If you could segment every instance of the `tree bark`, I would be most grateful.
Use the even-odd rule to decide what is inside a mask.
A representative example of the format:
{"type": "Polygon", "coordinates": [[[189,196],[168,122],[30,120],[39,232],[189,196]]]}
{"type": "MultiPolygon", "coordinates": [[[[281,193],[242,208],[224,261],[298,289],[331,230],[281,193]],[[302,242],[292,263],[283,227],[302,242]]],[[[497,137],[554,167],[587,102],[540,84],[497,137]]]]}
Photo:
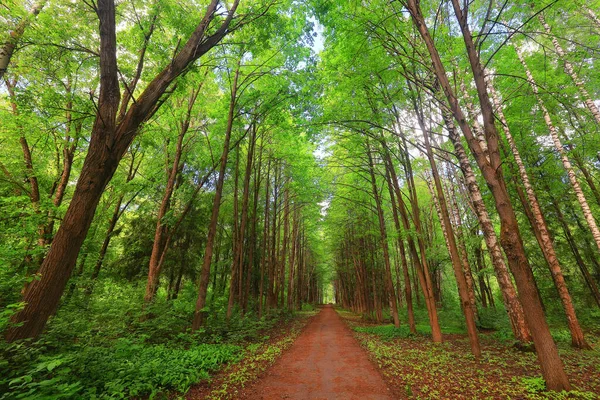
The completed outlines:
{"type": "Polygon", "coordinates": [[[192,325],[192,330],[196,331],[204,324],[206,313],[205,307],[210,274],[214,241],[216,234],[222,194],[229,152],[229,147],[234,120],[236,115],[235,110],[237,102],[238,81],[240,73],[241,58],[237,65],[232,83],[231,90],[228,115],[222,154],[220,160],[219,174],[217,179],[211,215],[200,278],[198,294],[192,325]]]}
{"type": "Polygon", "coordinates": [[[238,232],[236,251],[233,262],[231,282],[229,294],[228,305],[226,316],[228,320],[232,315],[236,289],[235,284],[237,282],[238,300],[242,299],[243,265],[243,258],[245,234],[248,216],[248,209],[250,185],[250,178],[252,174],[252,164],[254,156],[254,151],[256,136],[256,126],[253,122],[249,142],[247,159],[243,185],[242,204],[241,220],[238,232]]]}
{"type": "Polygon", "coordinates": [[[182,168],[180,164],[183,151],[183,142],[190,126],[192,109],[199,92],[194,90],[189,100],[187,112],[185,119],[181,121],[180,129],[177,141],[172,165],[167,177],[167,183],[157,215],[157,221],[152,249],[149,264],[149,270],[144,300],[145,304],[151,302],[154,298],[157,287],[158,280],[161,272],[162,263],[160,263],[160,259],[166,244],[165,241],[168,228],[163,219],[170,209],[171,201],[175,189],[175,185],[178,176],[182,168]]]}
{"type": "Polygon", "coordinates": [[[577,179],[575,172],[565,151],[562,144],[557,130],[553,123],[549,113],[539,95],[538,89],[534,79],[519,49],[515,47],[518,56],[525,70],[528,80],[537,99],[539,105],[543,112],[545,121],[551,136],[554,146],[560,157],[581,208],[587,223],[598,248],[600,249],[600,230],[587,202],[586,198],[577,179]]]}
{"type": "Polygon", "coordinates": [[[465,150],[456,131],[453,121],[446,111],[443,111],[444,119],[447,129],[449,133],[449,137],[454,146],[456,155],[459,161],[460,167],[463,173],[473,206],[483,232],[484,237],[501,291],[513,332],[518,340],[524,342],[528,342],[532,340],[525,321],[523,310],[510,276],[488,211],[484,201],[475,176],[465,150]]]}
{"type": "Polygon", "coordinates": [[[556,213],[557,218],[563,229],[565,236],[580,270],[596,304],[600,307],[600,291],[597,285],[589,271],[580,253],[576,242],[572,234],[568,224],[556,200],[551,198],[552,205],[556,213]]]}
{"type": "Polygon", "coordinates": [[[209,24],[214,17],[219,1],[212,0],[203,18],[191,36],[167,67],[152,80],[117,125],[116,120],[120,97],[116,51],[115,8],[113,0],[98,0],[97,13],[100,23],[100,90],[95,121],[92,130],[89,148],[72,199],[47,255],[40,268],[40,279],[33,282],[28,288],[23,299],[26,304],[23,310],[13,316],[12,323],[23,323],[6,331],[6,341],[38,336],[44,328],[48,319],[55,311],[76,262],[78,253],[87,234],[99,201],[106,186],[111,179],[122,157],[136,135],[140,125],[160,107],[159,100],[171,83],[192,63],[218,44],[227,33],[240,0],[235,0],[227,16],[210,36],[206,34],[209,24]]]}
{"type": "Polygon", "coordinates": [[[264,286],[265,270],[269,270],[268,262],[269,248],[269,236],[268,232],[270,227],[269,220],[269,213],[270,207],[269,203],[270,199],[270,179],[271,161],[269,157],[267,164],[267,170],[265,188],[265,195],[264,218],[263,230],[262,253],[260,264],[259,301],[258,310],[258,319],[262,318],[263,310],[264,286]]]}
{"type": "MultiPolygon", "coordinates": [[[[412,334],[417,334],[416,329],[412,299],[411,285],[406,254],[406,250],[401,229],[400,221],[396,196],[394,193],[394,186],[391,180],[390,166],[387,164],[391,161],[388,150],[384,142],[384,157],[386,172],[386,178],[390,197],[392,204],[392,210],[394,222],[397,233],[397,242],[402,268],[402,273],[404,281],[404,292],[406,301],[409,329],[412,334]]],[[[400,290],[398,284],[398,291],[400,290]]],[[[398,275],[398,281],[400,278],[398,275]]]]}
{"type": "Polygon", "coordinates": [[[552,337],[535,287],[533,274],[528,262],[516,218],[504,180],[498,148],[498,136],[494,123],[494,116],[485,85],[484,74],[467,22],[466,14],[461,10],[457,0],[452,1],[462,33],[476,85],[483,117],[486,140],[488,145],[489,162],[467,123],[463,113],[454,94],[438,52],[427,28],[424,17],[416,0],[407,0],[406,3],[413,21],[428,49],[437,78],[445,94],[455,119],[457,120],[479,167],[493,195],[501,223],[501,242],[509,261],[509,265],[514,275],[527,322],[531,332],[543,375],[550,390],[570,390],[570,385],[557,349],[552,337]]]}
{"type": "MultiPolygon", "coordinates": [[[[434,342],[442,342],[442,336],[441,329],[439,324],[429,269],[425,255],[425,246],[422,240],[422,231],[420,221],[420,214],[418,202],[414,190],[412,171],[408,157],[405,153],[408,150],[400,148],[404,158],[403,161],[407,184],[409,188],[409,200],[411,204],[413,224],[414,224],[416,238],[408,237],[409,253],[420,285],[422,290],[426,307],[428,311],[429,322],[432,330],[432,338],[434,342]],[[417,243],[421,251],[421,257],[417,250],[417,243]]],[[[398,203],[398,208],[403,226],[406,232],[411,232],[407,209],[400,190],[397,177],[390,158],[388,156],[388,165],[390,169],[391,178],[398,203]]]]}
{"type": "Polygon", "coordinates": [[[1,81],[7,69],[15,49],[25,30],[30,24],[32,19],[34,19],[41,11],[47,2],[44,0],[35,4],[29,12],[28,16],[20,21],[16,27],[10,33],[10,37],[0,48],[0,79],[1,81]]]}
{"type": "Polygon", "coordinates": [[[391,304],[391,312],[394,322],[394,326],[398,328],[400,324],[397,307],[397,302],[396,295],[394,290],[393,283],[389,251],[389,246],[385,221],[381,200],[377,186],[374,170],[373,158],[371,152],[372,151],[367,140],[367,150],[366,148],[369,164],[369,171],[373,195],[376,205],[379,226],[381,247],[383,252],[385,271],[385,284],[391,304]]]}
{"type": "Polygon", "coordinates": [[[595,119],[596,123],[600,124],[600,111],[587,91],[584,84],[577,75],[573,66],[568,60],[565,52],[555,36],[552,34],[550,26],[547,23],[543,14],[544,13],[539,13],[538,18],[545,30],[547,35],[550,37],[557,54],[563,63],[565,71],[572,79],[578,89],[584,103],[595,119]]]}
{"type": "Polygon", "coordinates": [[[426,155],[430,165],[432,175],[434,182],[435,192],[432,191],[434,202],[439,212],[440,221],[442,225],[442,231],[444,235],[450,256],[458,289],[458,292],[465,320],[472,352],[475,358],[481,357],[481,350],[477,333],[474,305],[471,301],[467,284],[465,273],[461,262],[458,248],[451,223],[447,204],[436,163],[430,143],[429,136],[429,132],[425,126],[422,110],[417,106],[417,100],[413,98],[413,106],[415,110],[424,141],[426,151],[426,155]]]}

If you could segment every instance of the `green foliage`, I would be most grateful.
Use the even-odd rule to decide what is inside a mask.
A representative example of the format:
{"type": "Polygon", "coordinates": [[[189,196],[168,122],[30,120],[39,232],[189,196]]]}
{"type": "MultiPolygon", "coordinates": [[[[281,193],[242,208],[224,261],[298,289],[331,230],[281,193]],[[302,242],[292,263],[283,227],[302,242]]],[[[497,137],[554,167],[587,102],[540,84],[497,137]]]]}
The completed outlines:
{"type": "Polygon", "coordinates": [[[384,340],[389,340],[399,338],[407,338],[413,336],[410,331],[407,325],[403,325],[397,328],[392,325],[379,325],[375,326],[357,326],[352,328],[357,332],[377,335],[384,340]]]}
{"type": "Polygon", "coordinates": [[[209,377],[209,372],[219,368],[221,364],[237,360],[240,353],[240,346],[228,344],[197,344],[187,348],[182,348],[172,344],[150,345],[123,338],[116,341],[112,347],[86,346],[72,346],[70,351],[49,356],[42,353],[50,344],[36,343],[25,346],[18,344],[8,346],[4,351],[9,355],[8,361],[10,368],[3,368],[0,387],[6,394],[4,398],[20,398],[24,399],[45,398],[118,398],[138,396],[151,396],[170,390],[185,392],[192,384],[209,377]]]}
{"type": "Polygon", "coordinates": [[[539,393],[546,390],[546,384],[544,378],[540,376],[538,377],[521,377],[521,383],[525,389],[526,393],[532,394],[539,393]]]}
{"type": "MultiPolygon", "coordinates": [[[[93,297],[75,296],[60,309],[49,325],[47,333],[36,341],[20,341],[9,344],[0,341],[0,392],[5,393],[0,399],[60,399],[153,397],[173,391],[185,393],[192,384],[209,378],[210,373],[240,359],[245,345],[249,342],[255,348],[268,339],[264,332],[278,324],[290,322],[293,314],[286,311],[274,310],[258,320],[251,312],[242,317],[237,313],[228,321],[225,317],[226,298],[218,299],[211,305],[213,309],[205,327],[194,333],[188,332],[195,293],[192,287],[184,287],[179,298],[168,302],[161,296],[144,310],[138,306],[143,293],[143,287],[133,287],[105,280],[97,284],[93,297]],[[87,313],[80,312],[85,305],[87,313]]],[[[0,315],[0,322],[6,324],[15,308],[9,308],[0,315]]]]}

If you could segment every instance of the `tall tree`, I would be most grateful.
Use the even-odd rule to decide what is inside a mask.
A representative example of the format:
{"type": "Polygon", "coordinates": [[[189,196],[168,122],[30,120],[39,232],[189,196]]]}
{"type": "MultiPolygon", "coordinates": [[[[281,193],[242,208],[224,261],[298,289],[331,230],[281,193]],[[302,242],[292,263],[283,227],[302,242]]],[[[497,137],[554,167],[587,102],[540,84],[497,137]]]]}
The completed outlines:
{"type": "MultiPolygon", "coordinates": [[[[95,121],[92,130],[89,147],[73,197],[47,254],[39,270],[40,279],[36,280],[28,287],[23,299],[26,304],[23,310],[16,314],[12,319],[17,325],[6,332],[7,341],[37,336],[41,333],[48,319],[55,311],[68,280],[75,265],[78,253],[90,227],[97,205],[107,184],[111,179],[121,159],[137,133],[140,125],[150,117],[161,104],[159,100],[177,77],[183,73],[189,66],[222,40],[227,34],[240,0],[234,2],[217,28],[212,32],[211,22],[216,18],[219,1],[215,0],[210,2],[205,14],[194,32],[169,64],[159,74],[155,76],[131,106],[127,103],[120,106],[126,110],[118,120],[121,96],[118,78],[115,5],[113,0],[99,0],[94,9],[99,19],[100,53],[100,90],[95,121]]],[[[129,86],[128,91],[134,90],[129,86]]]]}

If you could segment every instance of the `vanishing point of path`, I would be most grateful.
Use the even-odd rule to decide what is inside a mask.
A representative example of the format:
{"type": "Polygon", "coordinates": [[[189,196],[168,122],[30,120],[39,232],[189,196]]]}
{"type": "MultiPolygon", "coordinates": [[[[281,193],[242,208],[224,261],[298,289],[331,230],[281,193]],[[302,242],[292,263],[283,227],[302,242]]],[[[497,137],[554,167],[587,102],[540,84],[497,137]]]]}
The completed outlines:
{"type": "Polygon", "coordinates": [[[253,387],[246,399],[298,399],[325,400],[336,399],[385,400],[392,399],[388,388],[378,370],[369,359],[366,352],[360,346],[332,306],[325,306],[319,314],[309,324],[293,344],[253,387]]]}

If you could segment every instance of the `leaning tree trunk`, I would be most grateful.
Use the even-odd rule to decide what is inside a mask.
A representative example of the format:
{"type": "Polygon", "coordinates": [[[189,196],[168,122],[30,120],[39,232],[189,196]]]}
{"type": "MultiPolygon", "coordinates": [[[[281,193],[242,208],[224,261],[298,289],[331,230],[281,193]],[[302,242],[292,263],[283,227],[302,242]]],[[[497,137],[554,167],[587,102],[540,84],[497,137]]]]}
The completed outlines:
{"type": "Polygon", "coordinates": [[[173,163],[167,178],[167,183],[159,209],[157,217],[157,221],[152,249],[149,264],[149,269],[146,289],[143,302],[148,303],[154,299],[161,270],[160,258],[166,245],[165,240],[167,232],[167,226],[163,220],[170,208],[171,200],[174,190],[176,181],[180,170],[180,162],[182,154],[183,141],[189,125],[189,121],[183,126],[178,136],[173,163]]]}
{"type": "MultiPolygon", "coordinates": [[[[476,317],[477,319],[477,312],[475,294],[475,287],[474,287],[472,271],[469,263],[468,252],[465,241],[463,230],[463,224],[455,191],[456,190],[448,188],[448,185],[445,185],[445,190],[450,198],[448,205],[451,210],[452,216],[453,217],[452,222],[455,227],[454,230],[456,234],[456,238],[461,261],[467,285],[469,296],[476,317]]],[[[449,179],[451,174],[457,174],[453,169],[449,171],[449,179]]]]}
{"type": "Polygon", "coordinates": [[[559,154],[564,167],[566,169],[569,180],[581,207],[585,218],[597,246],[600,250],[600,231],[588,204],[582,189],[578,181],[574,170],[560,140],[558,132],[552,121],[549,113],[539,95],[538,88],[532,75],[526,64],[521,52],[515,47],[518,56],[526,72],[528,80],[537,99],[539,105],[543,112],[545,121],[551,136],[555,148],[559,154]]]}
{"type": "MultiPolygon", "coordinates": [[[[408,243],[410,253],[416,272],[417,277],[422,290],[432,332],[432,338],[434,342],[442,342],[442,333],[439,323],[429,268],[428,262],[425,253],[425,247],[420,219],[420,211],[417,197],[414,188],[414,182],[412,170],[408,156],[405,141],[404,148],[399,148],[403,155],[403,164],[409,191],[409,197],[411,205],[412,217],[416,238],[409,237],[408,243]],[[417,242],[421,254],[418,253],[415,241],[417,242]]],[[[398,207],[404,228],[407,232],[411,231],[409,222],[407,209],[402,197],[395,171],[392,167],[390,170],[392,180],[398,202],[398,207]]],[[[388,165],[392,166],[391,161],[392,160],[388,160],[388,165]]]]}
{"type": "Polygon", "coordinates": [[[20,21],[18,25],[10,33],[10,37],[0,48],[0,79],[1,81],[7,69],[15,49],[25,30],[30,24],[32,19],[37,16],[45,5],[47,1],[43,0],[35,4],[29,12],[29,15],[20,21]]]}
{"type": "Polygon", "coordinates": [[[598,124],[600,124],[600,111],[587,91],[583,83],[578,76],[572,64],[568,60],[565,52],[554,35],[552,35],[550,27],[545,20],[543,13],[539,13],[538,18],[545,30],[547,35],[549,36],[559,57],[564,65],[564,69],[571,78],[578,89],[584,103],[591,113],[598,124]]]}
{"type": "Polygon", "coordinates": [[[372,189],[377,211],[380,234],[380,240],[383,253],[385,269],[385,284],[391,304],[391,312],[394,322],[394,327],[399,327],[400,323],[398,315],[396,294],[394,290],[392,276],[388,241],[383,210],[374,171],[373,158],[371,152],[372,151],[367,140],[367,150],[366,148],[369,164],[369,170],[372,189]]]}
{"type": "Polygon", "coordinates": [[[111,179],[121,159],[136,135],[141,124],[160,107],[159,100],[174,80],[185,71],[187,67],[219,43],[226,34],[240,0],[235,0],[226,17],[211,35],[207,35],[208,26],[214,17],[220,1],[212,0],[208,7],[205,15],[186,43],[170,62],[168,66],[155,76],[122,118],[117,121],[120,96],[116,50],[115,4],[113,0],[98,0],[97,13],[100,23],[100,89],[95,120],[92,130],[89,148],[72,199],[47,255],[39,269],[40,278],[30,284],[23,298],[25,307],[11,319],[15,326],[6,331],[6,340],[11,341],[40,335],[48,319],[55,311],[77,260],[77,256],[91,224],[97,206],[106,186],[111,179]]]}
{"type": "Polygon", "coordinates": [[[451,117],[447,115],[447,111],[443,109],[443,114],[446,127],[449,133],[449,137],[454,146],[461,170],[462,170],[472,203],[480,225],[483,232],[485,242],[488,249],[497,280],[500,287],[504,302],[514,334],[516,339],[522,342],[531,342],[531,336],[526,323],[522,306],[519,300],[506,265],[492,222],[467,155],[458,135],[451,117]]]}
{"type": "Polygon", "coordinates": [[[600,307],[600,291],[581,255],[575,239],[572,234],[568,224],[556,200],[551,198],[552,205],[555,211],[557,218],[563,229],[566,239],[573,254],[577,264],[592,295],[597,305],[600,307]]]}
{"type": "Polygon", "coordinates": [[[483,114],[485,135],[488,146],[489,162],[466,120],[465,116],[459,105],[434,42],[430,35],[418,2],[414,0],[405,0],[411,17],[429,52],[436,76],[445,94],[455,119],[457,120],[488,186],[494,198],[501,223],[501,242],[506,254],[518,288],[520,298],[536,349],[543,375],[550,390],[569,390],[570,385],[557,349],[550,332],[534,282],[534,278],[525,251],[516,217],[504,179],[498,147],[498,134],[495,127],[493,111],[485,86],[483,69],[467,23],[467,19],[456,0],[452,1],[462,34],[477,88],[481,109],[483,114]]]}
{"type": "Polygon", "coordinates": [[[229,151],[230,141],[235,115],[235,111],[237,100],[238,81],[240,73],[241,58],[237,66],[232,84],[228,115],[222,154],[221,156],[219,174],[217,179],[210,222],[208,232],[200,278],[198,294],[192,325],[192,330],[196,332],[203,324],[205,319],[206,313],[205,307],[211,267],[213,248],[217,230],[217,226],[220,208],[229,151]]]}
{"type": "Polygon", "coordinates": [[[435,192],[433,192],[435,205],[439,212],[440,221],[442,225],[442,231],[447,245],[451,260],[458,289],[459,296],[465,320],[471,348],[473,355],[477,358],[481,357],[481,350],[477,333],[474,305],[471,301],[467,283],[460,257],[458,248],[450,220],[448,208],[437,166],[430,143],[429,136],[429,132],[425,126],[422,110],[418,107],[416,99],[412,98],[413,106],[415,110],[424,141],[426,151],[426,155],[430,165],[431,172],[434,182],[435,192]]]}
{"type": "Polygon", "coordinates": [[[593,23],[597,34],[600,34],[600,20],[593,10],[588,7],[584,4],[583,3],[583,8],[588,17],[593,23]]]}
{"type": "MultiPolygon", "coordinates": [[[[584,338],[583,332],[578,322],[576,314],[554,247],[550,234],[534,190],[515,142],[512,136],[498,98],[491,84],[488,82],[488,89],[492,95],[501,124],[519,170],[519,174],[527,195],[527,198],[532,211],[533,217],[532,225],[533,229],[537,231],[536,237],[548,265],[564,309],[572,339],[572,346],[579,348],[590,348],[584,338]]],[[[522,60],[520,53],[518,52],[520,60],[522,60]]],[[[528,77],[532,76],[528,72],[528,77]]]]}
{"type": "MultiPolygon", "coordinates": [[[[389,156],[389,152],[384,141],[384,158],[386,170],[386,178],[390,197],[392,204],[392,210],[394,222],[397,234],[398,251],[400,255],[402,267],[402,273],[404,281],[404,292],[406,301],[409,329],[412,334],[416,334],[416,328],[413,307],[411,285],[405,247],[402,235],[398,208],[394,192],[394,187],[391,181],[390,172],[390,168],[388,164],[391,160],[389,156]]],[[[398,281],[400,278],[398,275],[398,281]]]]}

